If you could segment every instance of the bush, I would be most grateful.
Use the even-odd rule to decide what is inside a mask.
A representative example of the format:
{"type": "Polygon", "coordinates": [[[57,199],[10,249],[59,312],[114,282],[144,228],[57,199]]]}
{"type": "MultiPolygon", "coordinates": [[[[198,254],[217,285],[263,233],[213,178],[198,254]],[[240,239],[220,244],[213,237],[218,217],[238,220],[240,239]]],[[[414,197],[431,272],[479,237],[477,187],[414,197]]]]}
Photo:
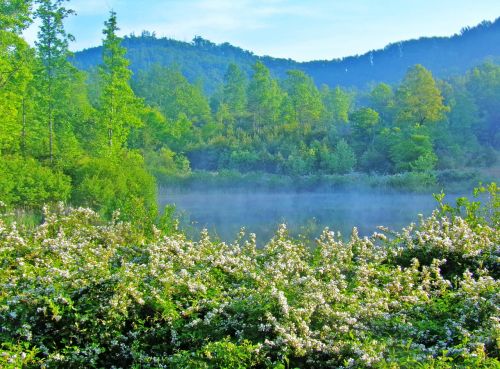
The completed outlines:
{"type": "Polygon", "coordinates": [[[430,172],[407,172],[405,173],[397,174],[387,177],[387,183],[390,188],[401,190],[414,191],[416,192],[428,190],[430,188],[435,188],[437,183],[435,174],[430,172]]]}
{"type": "Polygon", "coordinates": [[[5,203],[14,207],[21,207],[39,209],[46,203],[52,203],[60,201],[65,201],[70,197],[71,183],[70,178],[62,173],[45,166],[41,164],[33,158],[25,158],[17,156],[5,156],[0,158],[0,199],[5,203]]]}
{"type": "Polygon", "coordinates": [[[110,219],[114,211],[119,209],[123,220],[146,221],[156,214],[156,184],[153,177],[145,170],[142,157],[133,153],[124,154],[117,158],[104,157],[100,158],[86,158],[81,164],[74,174],[75,187],[72,196],[72,201],[76,204],[87,206],[98,211],[108,219],[110,219]]]}
{"type": "Polygon", "coordinates": [[[281,226],[272,240],[263,248],[256,248],[255,236],[242,233],[232,245],[211,241],[206,231],[196,243],[177,233],[170,235],[155,230],[146,239],[128,223],[103,220],[92,210],[55,208],[45,214],[43,224],[32,230],[8,223],[0,217],[0,306],[0,367],[99,368],[125,367],[142,368],[405,368],[498,367],[500,329],[498,264],[500,237],[497,220],[480,215],[498,212],[498,189],[490,187],[496,193],[484,212],[473,205],[466,218],[454,212],[441,210],[400,232],[375,233],[370,237],[360,238],[354,228],[349,241],[343,241],[326,228],[314,249],[288,237],[286,226],[281,226]]]}
{"type": "Polygon", "coordinates": [[[334,152],[331,159],[332,163],[331,165],[334,173],[339,174],[344,174],[348,173],[352,171],[356,164],[356,157],[354,152],[349,146],[346,141],[342,139],[337,144],[334,152]]]}

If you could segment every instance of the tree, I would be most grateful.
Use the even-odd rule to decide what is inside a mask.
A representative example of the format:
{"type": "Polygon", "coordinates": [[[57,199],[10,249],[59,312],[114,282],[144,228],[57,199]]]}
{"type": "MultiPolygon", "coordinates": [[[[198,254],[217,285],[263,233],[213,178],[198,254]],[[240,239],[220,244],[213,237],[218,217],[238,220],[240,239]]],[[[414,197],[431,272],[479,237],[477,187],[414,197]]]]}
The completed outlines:
{"type": "Polygon", "coordinates": [[[24,30],[25,30],[32,21],[31,16],[31,9],[33,1],[29,0],[2,0],[0,3],[0,31],[9,32],[19,35],[24,30]]]}
{"type": "Polygon", "coordinates": [[[139,127],[142,123],[141,118],[142,100],[135,95],[130,85],[130,81],[132,73],[128,67],[130,62],[125,57],[126,49],[121,46],[121,39],[116,34],[119,29],[117,23],[116,13],[111,10],[109,19],[105,23],[103,46],[103,63],[99,69],[100,81],[102,85],[101,94],[99,100],[98,113],[101,124],[105,129],[107,133],[107,150],[108,154],[116,153],[125,147],[129,132],[132,127],[139,127]]]}
{"type": "Polygon", "coordinates": [[[55,144],[54,133],[54,118],[59,108],[56,104],[65,105],[59,100],[57,95],[67,87],[69,74],[77,72],[68,61],[69,52],[68,47],[70,41],[74,40],[73,36],[65,32],[63,20],[74,12],[61,5],[69,0],[37,0],[38,6],[36,15],[40,20],[41,24],[36,43],[37,50],[37,54],[41,62],[42,67],[39,73],[38,79],[40,83],[39,89],[45,92],[43,95],[43,109],[46,116],[48,131],[49,161],[52,163],[54,159],[54,148],[55,144]]]}
{"type": "Polygon", "coordinates": [[[373,144],[379,123],[380,123],[380,117],[377,111],[370,108],[361,108],[353,113],[350,117],[353,129],[353,137],[357,152],[360,154],[368,149],[373,144]]]}
{"type": "Polygon", "coordinates": [[[149,71],[142,71],[138,73],[137,80],[134,84],[135,91],[143,97],[147,103],[156,107],[170,120],[176,120],[180,114],[185,114],[188,119],[198,126],[202,126],[208,123],[212,120],[210,107],[208,101],[199,85],[194,85],[189,82],[176,67],[166,68],[156,64],[151,67],[149,71]]]}
{"type": "Polygon", "coordinates": [[[334,151],[332,156],[333,168],[336,174],[346,174],[352,171],[356,164],[356,157],[354,152],[343,138],[337,144],[334,151]]]}
{"type": "Polygon", "coordinates": [[[253,117],[253,128],[254,132],[260,132],[263,126],[268,125],[272,125],[276,123],[280,114],[280,108],[283,98],[283,94],[276,80],[271,77],[269,69],[261,62],[259,60],[253,67],[254,73],[251,79],[248,89],[248,109],[253,117]]]}
{"type": "Polygon", "coordinates": [[[321,90],[321,94],[324,106],[325,106],[325,114],[324,121],[335,124],[346,123],[348,122],[348,117],[353,101],[353,96],[338,86],[331,90],[328,86],[324,85],[321,90]]]}
{"type": "Polygon", "coordinates": [[[500,149],[500,132],[498,128],[500,120],[500,112],[498,108],[500,104],[500,66],[491,62],[487,62],[473,69],[467,76],[466,81],[466,85],[479,109],[483,122],[476,129],[481,140],[486,143],[500,149]]]}
{"type": "Polygon", "coordinates": [[[247,101],[246,89],[247,87],[247,78],[239,67],[235,64],[231,62],[224,77],[223,96],[223,103],[227,105],[230,112],[236,119],[245,114],[247,101]]]}
{"type": "Polygon", "coordinates": [[[313,125],[319,121],[323,112],[323,106],[320,94],[311,77],[307,76],[304,72],[296,70],[287,72],[287,78],[284,82],[284,86],[290,100],[292,106],[295,112],[296,118],[299,124],[305,125],[306,124],[313,125]]]}
{"type": "Polygon", "coordinates": [[[398,89],[396,95],[397,112],[396,115],[396,122],[404,126],[413,125],[421,125],[436,122],[444,118],[444,114],[450,109],[443,104],[443,98],[430,72],[421,65],[417,65],[409,69],[402,83],[398,89]]]}
{"type": "Polygon", "coordinates": [[[386,125],[391,122],[395,105],[394,97],[394,93],[392,87],[384,83],[380,83],[375,86],[370,93],[369,98],[369,107],[378,112],[380,116],[381,122],[386,125]]]}
{"type": "Polygon", "coordinates": [[[415,126],[407,130],[402,130],[396,129],[392,134],[391,140],[390,155],[397,171],[425,171],[434,169],[437,159],[433,149],[433,145],[428,133],[428,129],[424,126],[415,126]]]}
{"type": "Polygon", "coordinates": [[[30,47],[19,34],[31,24],[31,1],[12,0],[8,1],[4,0],[0,2],[0,115],[1,119],[0,130],[0,153],[14,153],[19,150],[20,142],[22,147],[23,117],[24,111],[26,91],[29,83],[33,76],[33,53],[30,47]]]}

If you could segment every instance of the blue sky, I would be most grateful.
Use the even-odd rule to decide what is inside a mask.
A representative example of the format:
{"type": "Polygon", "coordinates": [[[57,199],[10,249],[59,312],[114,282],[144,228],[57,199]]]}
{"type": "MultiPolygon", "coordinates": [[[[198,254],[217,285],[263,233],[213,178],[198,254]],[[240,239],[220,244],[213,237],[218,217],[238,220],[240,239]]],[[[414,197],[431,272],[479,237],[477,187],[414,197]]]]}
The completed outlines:
{"type": "MultiPolygon", "coordinates": [[[[384,47],[388,43],[425,36],[447,36],[458,32],[462,27],[475,25],[483,20],[493,20],[500,16],[500,0],[265,0],[70,0],[69,7],[76,10],[78,15],[66,21],[67,30],[76,37],[76,42],[70,47],[74,50],[100,45],[102,37],[101,30],[111,8],[117,12],[121,35],[139,33],[143,30],[155,31],[159,35],[189,42],[196,34],[217,43],[227,42],[251,51],[258,55],[268,55],[303,61],[307,60],[330,59],[357,54],[384,47]]],[[[26,32],[26,38],[32,41],[36,35],[36,26],[26,32]]]]}

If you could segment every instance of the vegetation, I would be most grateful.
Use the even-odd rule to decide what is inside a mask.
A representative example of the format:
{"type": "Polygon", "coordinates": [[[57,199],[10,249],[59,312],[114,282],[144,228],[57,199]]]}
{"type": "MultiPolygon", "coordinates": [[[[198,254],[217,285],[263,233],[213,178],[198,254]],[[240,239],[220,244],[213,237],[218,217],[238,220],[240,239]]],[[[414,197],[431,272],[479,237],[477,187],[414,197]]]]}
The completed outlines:
{"type": "MultiPolygon", "coordinates": [[[[177,230],[172,206],[159,218],[156,202],[156,182],[188,184],[195,177],[219,187],[226,179],[275,186],[317,187],[324,179],[328,186],[353,186],[361,179],[374,185],[416,189],[455,179],[473,178],[468,167],[481,168],[495,163],[500,142],[497,107],[500,103],[500,66],[490,61],[460,76],[439,81],[421,64],[409,68],[401,82],[392,86],[381,83],[359,92],[332,85],[319,88],[305,72],[291,69],[278,80],[263,61],[252,62],[251,74],[230,63],[223,79],[212,91],[189,81],[178,68],[152,65],[137,72],[134,80],[118,30],[116,13],[112,12],[105,24],[100,66],[85,73],[70,63],[69,43],[74,38],[64,30],[64,20],[73,14],[64,0],[0,0],[0,321],[0,367],[5,368],[357,368],[448,368],[457,367],[496,368],[500,367],[499,192],[495,184],[480,189],[485,203],[459,198],[456,208],[444,204],[442,195],[436,195],[440,207],[431,216],[398,232],[386,230],[361,239],[355,228],[348,242],[326,228],[313,248],[289,237],[283,225],[265,248],[257,248],[255,235],[242,233],[231,245],[211,240],[206,231],[194,242],[177,230]],[[31,48],[21,36],[36,16],[40,25],[37,43],[31,48]]],[[[196,47],[213,48],[208,41],[197,38],[196,47]]]]}
{"type": "Polygon", "coordinates": [[[497,368],[500,364],[500,323],[499,238],[500,214],[499,189],[493,184],[479,190],[490,195],[482,207],[479,202],[460,198],[455,208],[443,203],[443,195],[436,196],[441,205],[431,216],[398,232],[383,229],[370,237],[360,238],[355,228],[348,242],[326,228],[312,249],[288,237],[284,224],[265,248],[256,248],[255,235],[242,233],[232,245],[212,241],[205,231],[195,243],[173,229],[166,231],[152,227],[152,232],[146,234],[130,224],[119,221],[116,213],[111,221],[105,221],[90,209],[44,208],[44,223],[33,228],[16,224],[7,212],[0,219],[1,291],[0,298],[0,365],[4,368],[126,368],[472,368],[497,368]]]}
{"type": "MultiPolygon", "coordinates": [[[[241,177],[258,173],[264,178],[291,177],[273,183],[322,183],[313,177],[336,178],[343,175],[369,178],[368,183],[389,183],[389,187],[413,190],[441,186],[451,170],[457,179],[474,169],[494,165],[500,143],[497,106],[500,102],[500,66],[488,61],[463,75],[437,81],[429,70],[420,65],[409,68],[403,80],[397,85],[377,84],[366,90],[358,91],[324,85],[319,89],[311,77],[299,70],[290,70],[279,80],[262,61],[257,61],[249,74],[234,63],[229,65],[223,79],[209,95],[200,83],[193,84],[175,67],[166,67],[156,64],[146,66],[133,76],[118,31],[116,14],[112,12],[105,25],[100,65],[86,73],[72,65],[68,45],[74,38],[64,30],[64,20],[73,15],[65,0],[3,1],[0,28],[0,152],[1,160],[0,198],[13,209],[23,207],[40,212],[42,204],[63,200],[77,206],[89,206],[108,218],[118,206],[123,220],[141,219],[146,222],[157,214],[155,202],[155,181],[165,184],[185,181],[193,170],[220,173],[223,181],[235,173],[241,177]],[[35,17],[40,23],[38,39],[33,49],[20,36],[35,17]],[[388,180],[371,180],[375,175],[384,175],[388,180]]],[[[212,48],[206,40],[196,39],[197,48],[212,48]]]]}
{"type": "Polygon", "coordinates": [[[65,0],[39,0],[33,3],[29,1],[1,1],[0,46],[0,108],[2,120],[0,127],[0,198],[11,208],[23,208],[39,211],[44,203],[67,201],[88,206],[109,217],[115,209],[122,208],[122,219],[149,218],[156,214],[156,182],[146,170],[142,154],[130,148],[128,142],[131,130],[141,126],[151,113],[131,89],[128,62],[124,57],[125,50],[120,47],[120,39],[116,37],[116,19],[113,13],[106,24],[104,45],[105,55],[94,90],[87,84],[85,74],[70,64],[68,46],[73,37],[64,31],[63,20],[74,12],[64,7],[65,0]],[[19,34],[30,24],[34,15],[40,20],[40,29],[35,49],[30,48],[19,34]],[[94,96],[89,91],[97,91],[94,96]]]}

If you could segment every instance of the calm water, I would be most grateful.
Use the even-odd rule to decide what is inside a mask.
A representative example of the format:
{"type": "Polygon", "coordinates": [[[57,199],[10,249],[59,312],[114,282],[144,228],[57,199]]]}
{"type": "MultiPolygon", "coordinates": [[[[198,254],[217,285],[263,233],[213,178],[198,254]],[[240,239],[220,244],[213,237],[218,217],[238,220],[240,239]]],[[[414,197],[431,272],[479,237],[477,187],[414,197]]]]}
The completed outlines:
{"type": "MultiPolygon", "coordinates": [[[[233,241],[242,226],[249,232],[256,233],[259,245],[270,239],[280,223],[286,223],[294,236],[301,235],[310,239],[318,236],[324,227],[328,227],[332,230],[339,231],[344,235],[349,235],[353,227],[357,226],[361,235],[368,235],[377,230],[377,226],[383,225],[397,230],[418,219],[418,214],[429,215],[437,205],[431,194],[401,194],[373,192],[297,193],[284,193],[262,192],[249,193],[238,191],[210,192],[179,192],[163,190],[159,198],[160,205],[175,204],[181,219],[181,227],[193,236],[206,227],[212,235],[228,242],[233,241]]],[[[449,201],[457,196],[450,196],[449,201]]]]}

